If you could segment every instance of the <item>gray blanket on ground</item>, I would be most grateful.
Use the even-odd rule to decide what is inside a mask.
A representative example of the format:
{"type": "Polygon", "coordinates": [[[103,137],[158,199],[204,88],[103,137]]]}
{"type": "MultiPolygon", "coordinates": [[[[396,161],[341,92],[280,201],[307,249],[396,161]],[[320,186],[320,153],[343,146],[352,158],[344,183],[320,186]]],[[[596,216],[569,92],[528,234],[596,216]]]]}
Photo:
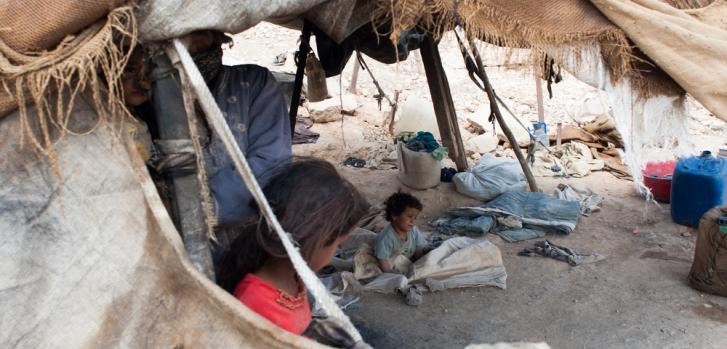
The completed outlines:
{"type": "Polygon", "coordinates": [[[452,216],[469,218],[476,220],[483,216],[490,216],[497,220],[495,232],[509,242],[525,240],[544,236],[545,232],[555,232],[568,235],[573,231],[581,214],[581,210],[578,202],[562,200],[548,194],[528,192],[506,192],[493,200],[480,206],[455,208],[449,211],[452,216]]]}

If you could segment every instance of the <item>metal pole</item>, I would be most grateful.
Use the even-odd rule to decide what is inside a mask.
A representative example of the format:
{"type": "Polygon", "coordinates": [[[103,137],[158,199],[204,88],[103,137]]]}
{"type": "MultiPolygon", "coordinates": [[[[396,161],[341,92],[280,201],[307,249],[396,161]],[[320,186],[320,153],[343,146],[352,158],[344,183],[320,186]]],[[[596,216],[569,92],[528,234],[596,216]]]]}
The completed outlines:
{"type": "Polygon", "coordinates": [[[297,69],[296,74],[289,112],[291,131],[291,136],[295,135],[295,128],[302,89],[303,80],[304,76],[307,57],[310,50],[310,44],[309,44],[312,26],[309,22],[304,20],[303,28],[300,40],[301,40],[298,52],[295,60],[297,65],[297,69]]]}

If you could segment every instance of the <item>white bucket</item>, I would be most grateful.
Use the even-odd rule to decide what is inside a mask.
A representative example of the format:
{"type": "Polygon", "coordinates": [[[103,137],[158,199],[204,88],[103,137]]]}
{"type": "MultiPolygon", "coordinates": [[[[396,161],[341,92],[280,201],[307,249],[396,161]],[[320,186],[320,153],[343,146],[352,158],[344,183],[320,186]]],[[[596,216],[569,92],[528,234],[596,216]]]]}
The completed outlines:
{"type": "Polygon", "coordinates": [[[397,157],[399,173],[398,178],[403,184],[414,189],[418,189],[422,190],[434,187],[438,185],[440,181],[441,171],[441,162],[435,158],[429,152],[417,152],[407,149],[403,142],[399,142],[397,148],[397,157]]]}

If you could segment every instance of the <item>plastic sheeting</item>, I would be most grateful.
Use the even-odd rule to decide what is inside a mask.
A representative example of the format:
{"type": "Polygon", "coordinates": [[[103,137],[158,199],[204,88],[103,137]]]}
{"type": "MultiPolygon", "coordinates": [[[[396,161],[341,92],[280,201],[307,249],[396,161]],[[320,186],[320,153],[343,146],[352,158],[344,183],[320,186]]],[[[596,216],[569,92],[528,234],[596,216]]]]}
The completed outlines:
{"type": "MultiPolygon", "coordinates": [[[[284,331],[250,310],[196,271],[187,259],[181,240],[162,204],[138,154],[126,150],[125,144],[106,124],[83,136],[68,135],[55,145],[63,183],[46,161],[17,143],[18,117],[15,112],[0,123],[0,169],[0,277],[0,347],[29,348],[81,347],[94,348],[122,347],[207,348],[231,347],[262,348],[320,348],[319,344],[284,331]]],[[[76,131],[87,130],[94,125],[96,117],[92,110],[78,101],[69,128],[76,131]]]]}
{"type": "Polygon", "coordinates": [[[137,10],[140,37],[142,41],[156,41],[180,37],[196,30],[211,29],[232,33],[239,33],[265,20],[288,26],[295,22],[299,16],[309,20],[318,28],[339,43],[364,24],[370,21],[371,1],[361,0],[281,0],[259,1],[235,0],[146,0],[137,10]]]}

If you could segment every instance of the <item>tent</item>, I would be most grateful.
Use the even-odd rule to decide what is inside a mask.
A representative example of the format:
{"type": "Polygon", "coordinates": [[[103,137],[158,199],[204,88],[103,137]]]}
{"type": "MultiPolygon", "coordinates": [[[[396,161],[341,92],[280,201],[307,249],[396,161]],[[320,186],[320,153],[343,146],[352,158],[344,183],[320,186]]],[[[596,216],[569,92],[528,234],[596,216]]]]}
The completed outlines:
{"type": "MultiPolygon", "coordinates": [[[[396,43],[404,31],[423,30],[436,36],[460,24],[471,36],[500,45],[530,48],[559,59],[570,68],[601,67],[580,75],[607,89],[643,99],[642,109],[631,108],[621,116],[629,120],[658,104],[662,111],[670,108],[672,114],[649,116],[648,123],[664,117],[684,118],[678,105],[684,89],[725,121],[725,91],[717,86],[725,72],[726,29],[722,20],[726,11],[723,1],[592,0],[568,0],[546,7],[535,1],[478,0],[474,1],[279,0],[264,2],[241,1],[143,0],[132,11],[119,0],[46,4],[45,0],[10,0],[0,4],[0,75],[3,87],[0,97],[0,296],[0,345],[10,347],[213,347],[292,348],[323,347],[313,341],[286,333],[238,302],[195,268],[134,147],[130,145],[123,111],[113,79],[105,84],[92,73],[102,68],[108,76],[119,77],[127,55],[113,43],[121,37],[131,46],[137,39],[149,45],[158,44],[183,56],[181,41],[169,42],[197,29],[216,29],[237,34],[263,20],[300,28],[304,19],[339,44],[371,23],[392,29],[387,32],[396,43]],[[664,71],[651,81],[630,66],[633,61],[652,61],[664,71]],[[648,59],[636,57],[625,44],[633,41],[648,59]],[[663,89],[649,89],[644,86],[667,86],[663,89]],[[602,53],[609,44],[615,52],[602,53]],[[553,23],[575,24],[555,28],[553,23]],[[84,81],[79,89],[72,81],[84,81]]],[[[194,86],[194,74],[184,67],[194,86]]],[[[637,137],[646,132],[643,128],[634,130],[637,137]]],[[[203,92],[194,91],[203,102],[203,92]]]]}

